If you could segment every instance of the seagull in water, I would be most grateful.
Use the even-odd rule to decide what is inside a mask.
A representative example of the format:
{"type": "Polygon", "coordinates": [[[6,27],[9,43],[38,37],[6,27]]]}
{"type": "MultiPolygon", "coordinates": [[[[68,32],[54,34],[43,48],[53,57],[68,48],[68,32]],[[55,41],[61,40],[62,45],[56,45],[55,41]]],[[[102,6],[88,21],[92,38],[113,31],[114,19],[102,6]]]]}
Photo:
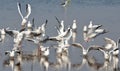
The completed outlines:
{"type": "Polygon", "coordinates": [[[1,42],[5,42],[4,41],[6,34],[4,27],[3,29],[0,29],[0,37],[1,35],[0,40],[1,42]]]}
{"type": "Polygon", "coordinates": [[[73,42],[75,42],[77,33],[77,27],[76,20],[73,20],[72,29],[73,33],[72,34],[72,38],[73,42]]]}
{"type": "Polygon", "coordinates": [[[112,53],[113,55],[117,56],[119,53],[119,46],[118,46],[120,42],[120,38],[117,39],[117,42],[116,42],[113,40],[107,37],[104,37],[104,39],[107,44],[104,46],[105,50],[106,50],[112,53]]]}
{"type": "Polygon", "coordinates": [[[26,9],[27,15],[25,16],[24,17],[21,11],[21,4],[19,3],[17,3],[18,11],[22,19],[22,21],[21,25],[23,29],[24,29],[28,21],[28,19],[31,13],[31,5],[30,4],[26,4],[26,9]]]}
{"type": "Polygon", "coordinates": [[[101,46],[95,45],[90,46],[88,49],[85,49],[85,48],[82,44],[78,43],[73,43],[72,46],[78,47],[82,49],[83,55],[84,56],[86,57],[89,51],[90,52],[92,50],[98,50],[102,47],[101,46]]]}
{"type": "Polygon", "coordinates": [[[42,43],[48,40],[46,39],[48,38],[42,39],[44,40],[32,39],[28,38],[26,39],[38,45],[40,51],[42,56],[48,56],[50,53],[50,48],[52,47],[46,47],[42,46],[42,43]]]}
{"type": "Polygon", "coordinates": [[[88,42],[93,39],[102,34],[104,34],[108,32],[109,31],[107,31],[104,29],[99,28],[103,26],[101,25],[93,25],[91,20],[90,23],[88,26],[84,26],[83,29],[83,35],[85,42],[88,42]]]}
{"type": "Polygon", "coordinates": [[[68,29],[64,32],[60,34],[58,34],[58,36],[53,37],[49,37],[49,40],[58,41],[58,45],[61,46],[68,44],[68,42],[70,39],[72,35],[72,30],[69,26],[68,29]]]}
{"type": "Polygon", "coordinates": [[[16,55],[16,53],[20,54],[20,51],[18,50],[12,50],[10,51],[5,51],[5,55],[9,54],[10,58],[14,58],[16,55]]]}
{"type": "Polygon", "coordinates": [[[27,26],[27,30],[28,30],[32,31],[34,28],[34,17],[32,20],[32,24],[30,21],[28,21],[27,26]]]}
{"type": "Polygon", "coordinates": [[[19,46],[21,46],[21,44],[24,38],[25,34],[24,35],[24,30],[22,29],[18,31],[19,30],[13,30],[5,29],[6,34],[11,35],[9,36],[13,37],[14,41],[13,39],[14,43],[14,45],[19,46]]]}
{"type": "Polygon", "coordinates": [[[56,27],[58,34],[61,34],[65,32],[64,25],[64,20],[62,20],[60,21],[55,15],[55,18],[57,21],[59,25],[58,24],[58,28],[56,25],[56,27]]]}

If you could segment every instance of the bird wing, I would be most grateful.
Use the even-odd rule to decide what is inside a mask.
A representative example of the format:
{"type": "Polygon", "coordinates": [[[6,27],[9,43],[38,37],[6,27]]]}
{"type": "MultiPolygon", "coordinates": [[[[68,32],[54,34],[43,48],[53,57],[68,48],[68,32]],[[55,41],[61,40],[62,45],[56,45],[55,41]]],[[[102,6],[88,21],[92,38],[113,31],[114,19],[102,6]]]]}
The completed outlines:
{"type": "Polygon", "coordinates": [[[60,20],[55,16],[56,21],[57,19],[58,24],[60,24],[60,20]]]}
{"type": "Polygon", "coordinates": [[[105,42],[108,44],[113,44],[111,45],[116,46],[116,42],[113,40],[107,37],[104,37],[105,42]]]}
{"type": "Polygon", "coordinates": [[[9,30],[5,29],[5,32],[12,37],[14,37],[14,35],[18,34],[19,31],[13,30],[9,30]]]}
{"type": "Polygon", "coordinates": [[[18,11],[22,19],[23,19],[23,16],[21,10],[21,4],[17,2],[18,11]]]}
{"type": "Polygon", "coordinates": [[[78,43],[72,43],[72,47],[73,46],[80,48],[84,48],[82,44],[78,43]]]}
{"type": "Polygon", "coordinates": [[[5,55],[9,54],[11,52],[9,51],[5,51],[5,55]]]}
{"type": "Polygon", "coordinates": [[[35,31],[31,31],[31,35],[36,36],[38,36],[42,34],[40,31],[39,33],[35,31]]]}
{"type": "Polygon", "coordinates": [[[24,17],[27,18],[30,16],[31,12],[31,5],[29,4],[26,5],[26,9],[27,15],[24,17]]]}
{"type": "Polygon", "coordinates": [[[103,49],[102,46],[97,45],[93,45],[88,48],[88,52],[92,50],[96,50],[103,49]]]}

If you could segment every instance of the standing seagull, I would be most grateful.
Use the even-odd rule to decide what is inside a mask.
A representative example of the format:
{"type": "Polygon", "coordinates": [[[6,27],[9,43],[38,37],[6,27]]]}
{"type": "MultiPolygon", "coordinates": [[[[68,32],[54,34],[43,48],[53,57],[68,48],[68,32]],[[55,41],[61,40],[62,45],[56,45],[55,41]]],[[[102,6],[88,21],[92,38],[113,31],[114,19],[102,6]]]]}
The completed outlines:
{"type": "Polygon", "coordinates": [[[75,31],[76,32],[77,31],[77,27],[76,20],[73,20],[72,28],[74,32],[75,31]]]}
{"type": "Polygon", "coordinates": [[[31,12],[31,5],[30,4],[26,4],[26,9],[27,15],[25,16],[24,17],[21,11],[21,4],[19,3],[17,3],[18,11],[22,19],[22,23],[21,24],[22,28],[26,28],[25,27],[28,21],[28,17],[30,16],[31,12]]]}
{"type": "Polygon", "coordinates": [[[72,34],[72,39],[74,43],[76,39],[77,29],[76,20],[73,20],[72,29],[73,33],[72,34]]]}

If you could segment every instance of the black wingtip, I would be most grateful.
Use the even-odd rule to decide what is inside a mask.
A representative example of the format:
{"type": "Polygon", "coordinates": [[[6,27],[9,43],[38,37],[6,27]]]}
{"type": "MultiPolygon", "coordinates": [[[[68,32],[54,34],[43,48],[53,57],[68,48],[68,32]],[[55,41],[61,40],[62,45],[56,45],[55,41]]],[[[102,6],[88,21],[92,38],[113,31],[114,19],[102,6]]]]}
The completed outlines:
{"type": "Polygon", "coordinates": [[[45,22],[47,25],[48,21],[47,18],[45,22]]]}
{"type": "Polygon", "coordinates": [[[26,12],[28,12],[28,4],[26,4],[26,12]]]}
{"type": "Polygon", "coordinates": [[[5,52],[5,55],[9,54],[7,53],[9,52],[5,52]]]}
{"type": "Polygon", "coordinates": [[[118,39],[118,43],[120,43],[120,39],[118,39]]]}

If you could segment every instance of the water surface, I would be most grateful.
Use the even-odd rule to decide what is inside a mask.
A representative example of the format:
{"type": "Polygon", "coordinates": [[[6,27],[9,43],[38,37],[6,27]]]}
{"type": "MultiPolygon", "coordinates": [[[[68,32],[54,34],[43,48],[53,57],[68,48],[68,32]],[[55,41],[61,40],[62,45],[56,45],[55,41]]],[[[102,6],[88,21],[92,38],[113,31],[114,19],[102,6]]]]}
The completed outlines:
{"type": "MultiPolygon", "coordinates": [[[[30,3],[32,7],[32,13],[30,16],[29,20],[32,20],[33,16],[35,19],[35,25],[38,26],[43,24],[46,19],[48,19],[47,29],[46,30],[46,34],[50,36],[54,36],[57,35],[57,32],[54,26],[58,25],[57,21],[55,20],[55,16],[57,16],[60,20],[64,20],[66,28],[67,28],[68,25],[71,25],[73,20],[76,19],[78,24],[76,25],[78,26],[77,33],[77,38],[76,42],[80,42],[84,44],[86,47],[90,44],[94,44],[103,45],[105,44],[103,38],[104,37],[108,37],[116,41],[119,36],[120,38],[120,33],[119,28],[120,24],[120,0],[71,0],[70,4],[64,9],[60,4],[64,1],[60,0],[15,0],[1,0],[0,3],[0,28],[3,28],[10,27],[10,29],[20,29],[20,24],[22,20],[18,12],[17,7],[17,2],[20,2],[22,5],[22,11],[24,14],[25,16],[25,4],[30,3]],[[95,41],[90,42],[89,44],[84,42],[82,34],[82,30],[84,25],[88,25],[90,20],[92,20],[94,24],[102,24],[104,28],[108,30],[110,32],[109,33],[102,35],[96,38],[95,41]]],[[[102,53],[95,51],[91,52],[92,55],[91,56],[88,60],[82,57],[82,53],[80,49],[70,47],[69,52],[69,56],[65,56],[68,60],[68,65],[71,64],[71,71],[110,71],[119,71],[120,63],[116,66],[116,69],[118,70],[115,70],[113,65],[112,64],[112,63],[104,61],[104,59],[102,53]],[[95,61],[97,62],[93,64],[89,64],[91,63],[90,59],[93,59],[91,60],[95,61]],[[93,56],[94,54],[94,58],[93,56]]],[[[11,64],[15,62],[17,61],[15,61],[9,60],[7,56],[5,56],[4,52],[7,50],[11,50],[13,47],[13,38],[12,38],[9,36],[7,36],[4,43],[0,43],[0,70],[3,71],[12,71],[12,65],[8,65],[11,61],[11,64]]],[[[18,64],[18,71],[43,71],[44,69],[40,63],[40,57],[28,56],[23,55],[22,60],[22,64],[19,66],[18,64]]],[[[22,45],[24,50],[26,54],[32,54],[37,48],[37,47],[34,43],[26,41],[24,41],[22,45]]],[[[50,53],[51,53],[48,60],[51,64],[50,68],[49,66],[49,71],[53,71],[56,69],[53,63],[55,63],[57,62],[56,55],[54,49],[51,49],[50,53]]],[[[58,69],[61,71],[67,71],[67,67],[62,67],[64,68],[58,69]]],[[[54,43],[49,42],[44,46],[49,46],[54,43]]],[[[120,60],[117,58],[116,58],[116,59],[120,60]]]]}

